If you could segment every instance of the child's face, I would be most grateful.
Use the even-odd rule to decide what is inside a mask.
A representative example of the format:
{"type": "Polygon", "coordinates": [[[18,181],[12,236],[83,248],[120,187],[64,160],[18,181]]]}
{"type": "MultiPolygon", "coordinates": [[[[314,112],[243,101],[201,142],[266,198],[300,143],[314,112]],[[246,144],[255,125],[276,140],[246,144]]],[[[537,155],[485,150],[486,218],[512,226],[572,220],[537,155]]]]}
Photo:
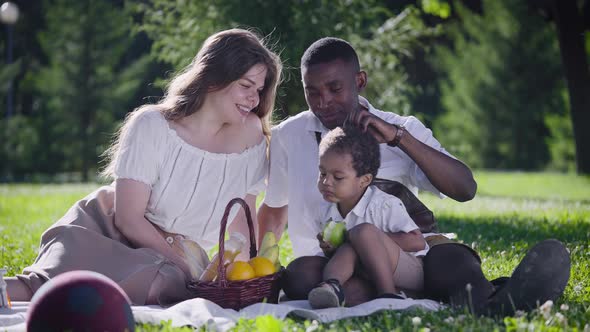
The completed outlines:
{"type": "Polygon", "coordinates": [[[354,206],[357,202],[370,182],[370,175],[357,176],[352,164],[352,156],[348,153],[340,154],[332,151],[328,151],[319,157],[319,169],[318,188],[324,199],[330,202],[354,206]]]}

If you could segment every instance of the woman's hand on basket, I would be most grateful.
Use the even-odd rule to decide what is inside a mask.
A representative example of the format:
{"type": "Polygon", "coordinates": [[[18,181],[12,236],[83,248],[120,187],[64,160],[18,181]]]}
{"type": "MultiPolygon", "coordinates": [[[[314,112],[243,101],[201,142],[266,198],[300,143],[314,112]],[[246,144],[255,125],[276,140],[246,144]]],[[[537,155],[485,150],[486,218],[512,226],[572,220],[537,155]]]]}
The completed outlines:
{"type": "Polygon", "coordinates": [[[321,232],[317,234],[317,238],[319,242],[319,245],[323,252],[326,257],[331,257],[334,253],[336,249],[330,243],[326,241],[324,241],[323,237],[322,232],[321,232]]]}
{"type": "Polygon", "coordinates": [[[169,257],[169,259],[183,271],[185,275],[187,281],[190,281],[192,279],[192,275],[190,269],[182,244],[183,237],[179,235],[175,235],[168,233],[166,240],[170,245],[174,253],[174,257],[169,257]]]}

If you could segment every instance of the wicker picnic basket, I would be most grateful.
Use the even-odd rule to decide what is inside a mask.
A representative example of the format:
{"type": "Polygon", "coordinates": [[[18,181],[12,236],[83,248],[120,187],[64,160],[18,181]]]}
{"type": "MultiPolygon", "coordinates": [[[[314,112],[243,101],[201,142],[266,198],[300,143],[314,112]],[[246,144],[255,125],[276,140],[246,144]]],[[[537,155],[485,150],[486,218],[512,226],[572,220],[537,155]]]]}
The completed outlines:
{"type": "MultiPolygon", "coordinates": [[[[280,289],[280,281],[284,268],[273,274],[241,281],[228,281],[226,278],[226,272],[223,264],[219,264],[217,279],[214,281],[201,281],[195,280],[188,283],[187,287],[194,293],[195,297],[204,298],[214,302],[224,308],[229,308],[237,310],[258,302],[277,303],[280,289]]],[[[240,198],[234,198],[227,205],[221,221],[219,240],[219,252],[220,262],[224,262],[224,249],[227,220],[231,209],[235,203],[239,203],[245,212],[249,229],[250,243],[250,259],[257,255],[257,247],[254,232],[254,228],[249,208],[245,201],[240,198]]]]}

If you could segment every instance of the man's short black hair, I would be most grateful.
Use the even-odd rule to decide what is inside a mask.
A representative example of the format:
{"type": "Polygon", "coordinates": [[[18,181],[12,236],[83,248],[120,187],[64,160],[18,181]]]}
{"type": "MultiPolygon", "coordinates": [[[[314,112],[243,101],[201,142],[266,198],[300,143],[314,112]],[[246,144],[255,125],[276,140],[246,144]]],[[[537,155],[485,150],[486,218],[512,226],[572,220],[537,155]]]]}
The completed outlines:
{"type": "Polygon", "coordinates": [[[371,174],[375,179],[380,165],[380,153],[379,144],[375,138],[368,132],[363,132],[357,127],[344,125],[344,128],[338,127],[330,131],[321,141],[319,147],[319,154],[322,155],[328,152],[334,152],[338,154],[351,154],[352,165],[356,172],[357,177],[367,174],[371,174]]]}
{"type": "Polygon", "coordinates": [[[309,46],[304,53],[301,59],[301,68],[306,68],[313,65],[330,62],[339,59],[352,64],[355,68],[356,71],[360,70],[359,60],[356,52],[350,43],[342,39],[333,37],[325,37],[316,41],[309,46]]]}

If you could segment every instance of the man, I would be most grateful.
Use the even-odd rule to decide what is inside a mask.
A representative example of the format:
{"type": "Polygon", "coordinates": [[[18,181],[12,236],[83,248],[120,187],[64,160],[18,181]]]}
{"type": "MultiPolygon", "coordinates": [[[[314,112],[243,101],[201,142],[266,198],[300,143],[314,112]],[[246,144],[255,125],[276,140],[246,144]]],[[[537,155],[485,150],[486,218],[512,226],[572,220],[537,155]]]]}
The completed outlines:
{"type": "MultiPolygon", "coordinates": [[[[346,119],[372,133],[381,144],[381,166],[377,177],[400,182],[415,194],[420,190],[427,190],[441,197],[447,196],[459,201],[470,201],[476,193],[477,185],[469,168],[448,153],[418,119],[376,110],[360,94],[367,84],[367,74],[361,70],[356,52],[348,42],[335,38],[323,38],[313,43],[305,52],[301,60],[301,71],[305,95],[309,110],[292,117],[273,128],[270,146],[270,172],[265,199],[259,211],[260,235],[272,230],[279,238],[287,225],[296,259],[288,266],[284,284],[285,294],[292,299],[306,299],[308,292],[322,280],[322,271],[327,259],[316,254],[320,251],[316,235],[320,230],[313,217],[318,205],[325,204],[316,186],[318,173],[318,139],[329,130],[342,125],[346,119]]],[[[458,305],[472,304],[471,310],[483,314],[511,314],[516,309],[531,309],[539,302],[557,298],[562,294],[569,278],[570,260],[564,245],[555,240],[544,241],[531,249],[511,277],[492,283],[484,277],[478,256],[471,248],[437,236],[426,238],[431,248],[424,260],[425,284],[426,297],[458,305]]],[[[374,298],[374,291],[366,280],[356,276],[344,284],[347,305],[354,305],[374,298]]],[[[396,234],[389,234],[395,241],[396,234]]]]}

